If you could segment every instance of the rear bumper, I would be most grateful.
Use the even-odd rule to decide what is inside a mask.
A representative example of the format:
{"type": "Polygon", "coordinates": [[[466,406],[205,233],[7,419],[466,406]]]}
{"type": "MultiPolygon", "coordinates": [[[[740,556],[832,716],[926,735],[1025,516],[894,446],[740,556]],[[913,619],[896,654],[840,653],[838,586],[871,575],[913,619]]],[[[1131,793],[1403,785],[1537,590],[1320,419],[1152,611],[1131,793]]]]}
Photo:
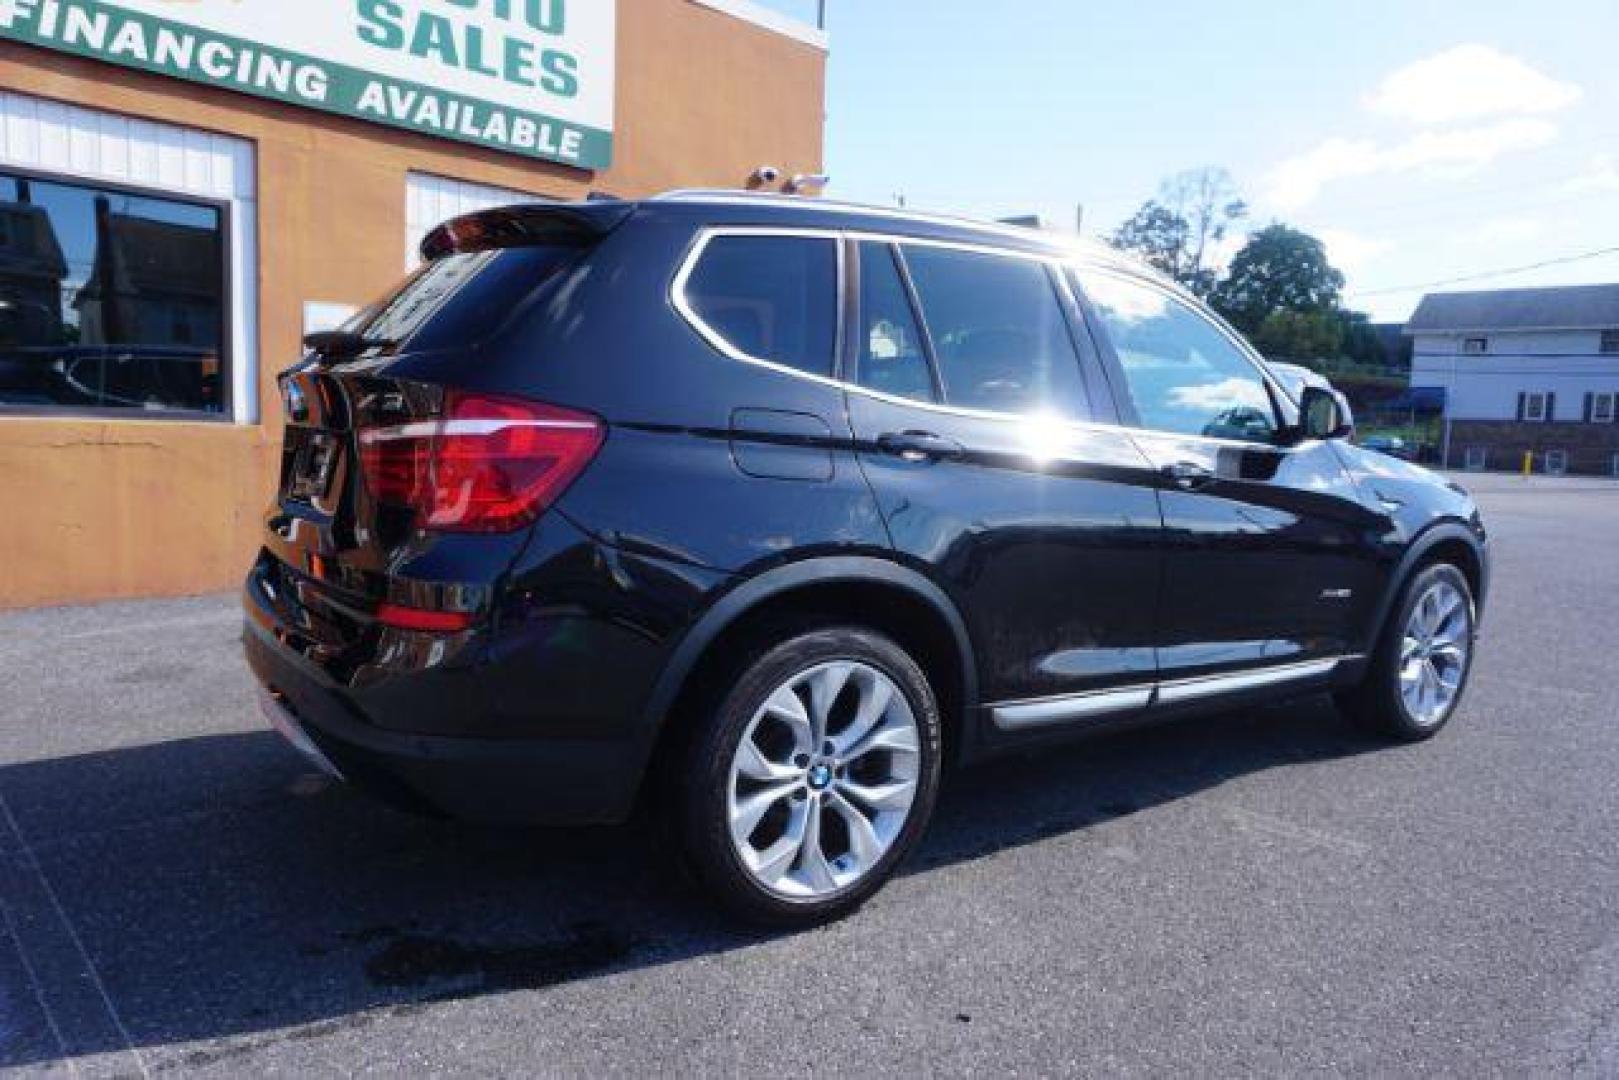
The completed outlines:
{"type": "Polygon", "coordinates": [[[638,738],[462,737],[385,730],[366,720],[352,696],[302,656],[277,640],[277,622],[250,581],[244,600],[246,616],[243,640],[247,664],[282,715],[278,729],[305,757],[312,757],[296,736],[301,734],[345,781],[397,805],[491,824],[592,824],[622,821],[632,808],[649,749],[638,738]]]}

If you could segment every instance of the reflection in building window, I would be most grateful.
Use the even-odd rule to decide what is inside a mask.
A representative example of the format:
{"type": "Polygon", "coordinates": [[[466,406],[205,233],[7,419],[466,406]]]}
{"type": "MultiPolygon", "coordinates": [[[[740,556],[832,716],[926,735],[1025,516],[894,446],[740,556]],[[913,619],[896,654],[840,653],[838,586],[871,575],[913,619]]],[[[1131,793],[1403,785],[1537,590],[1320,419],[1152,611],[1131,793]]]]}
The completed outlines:
{"type": "Polygon", "coordinates": [[[0,406],[72,410],[118,409],[220,413],[224,412],[226,271],[222,216],[216,207],[179,200],[0,172],[0,406]]]}

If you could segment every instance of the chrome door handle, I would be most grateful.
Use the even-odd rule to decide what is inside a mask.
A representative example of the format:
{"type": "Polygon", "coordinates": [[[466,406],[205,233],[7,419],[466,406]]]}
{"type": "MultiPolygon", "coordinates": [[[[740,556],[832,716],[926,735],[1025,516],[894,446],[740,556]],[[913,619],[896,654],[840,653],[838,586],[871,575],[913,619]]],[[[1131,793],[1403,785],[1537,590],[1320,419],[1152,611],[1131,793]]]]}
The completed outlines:
{"type": "Polygon", "coordinates": [[[965,453],[964,446],[953,440],[930,432],[907,431],[881,434],[877,440],[877,445],[884,452],[914,463],[957,458],[965,453]]]}
{"type": "Polygon", "coordinates": [[[1200,488],[1212,482],[1216,475],[1207,467],[1191,462],[1176,462],[1163,466],[1160,470],[1178,489],[1191,491],[1200,488]]]}

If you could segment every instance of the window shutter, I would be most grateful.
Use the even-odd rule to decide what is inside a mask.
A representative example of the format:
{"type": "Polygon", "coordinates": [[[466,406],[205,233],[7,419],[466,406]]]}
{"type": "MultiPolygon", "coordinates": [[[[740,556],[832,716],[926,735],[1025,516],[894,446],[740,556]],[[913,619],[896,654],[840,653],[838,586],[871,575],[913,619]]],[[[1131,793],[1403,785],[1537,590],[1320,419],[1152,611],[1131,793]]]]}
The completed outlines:
{"type": "Polygon", "coordinates": [[[1525,392],[1519,392],[1517,396],[1516,413],[1515,419],[1521,422],[1525,419],[1526,409],[1526,398],[1527,396],[1525,392]]]}
{"type": "Polygon", "coordinates": [[[1544,418],[1545,422],[1550,423],[1554,421],[1555,417],[1555,392],[1547,392],[1545,398],[1545,411],[1544,418]]]}
{"type": "Polygon", "coordinates": [[[1584,394],[1583,417],[1584,422],[1589,423],[1593,420],[1593,416],[1594,402],[1595,396],[1594,392],[1587,392],[1584,394]]]}

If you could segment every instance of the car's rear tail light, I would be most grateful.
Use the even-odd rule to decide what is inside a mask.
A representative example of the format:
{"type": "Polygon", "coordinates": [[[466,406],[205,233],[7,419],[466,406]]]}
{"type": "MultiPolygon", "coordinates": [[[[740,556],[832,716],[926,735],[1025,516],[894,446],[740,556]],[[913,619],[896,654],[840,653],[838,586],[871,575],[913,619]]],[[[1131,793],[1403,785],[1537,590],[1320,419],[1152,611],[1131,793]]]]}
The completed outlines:
{"type": "Polygon", "coordinates": [[[437,531],[490,533],[509,531],[535,521],[592,460],[605,438],[605,426],[596,416],[539,403],[449,391],[440,417],[390,427],[361,429],[359,437],[362,468],[371,496],[380,503],[414,509],[420,526],[437,531]]]}
{"type": "Polygon", "coordinates": [[[383,603],[377,609],[376,618],[383,625],[400,629],[432,633],[455,633],[469,628],[474,620],[474,614],[466,612],[422,609],[387,603],[383,603]]]}

